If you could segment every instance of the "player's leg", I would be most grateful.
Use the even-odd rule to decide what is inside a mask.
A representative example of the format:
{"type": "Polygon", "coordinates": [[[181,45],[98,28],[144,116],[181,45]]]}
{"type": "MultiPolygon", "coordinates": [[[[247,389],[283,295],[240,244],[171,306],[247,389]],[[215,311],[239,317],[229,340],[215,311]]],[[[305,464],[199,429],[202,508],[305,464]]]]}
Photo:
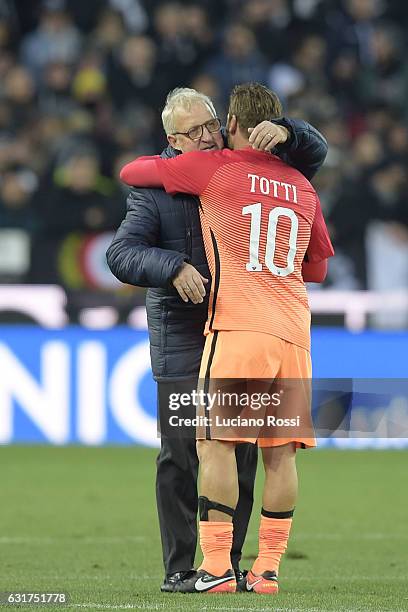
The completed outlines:
{"type": "MultiPolygon", "coordinates": [[[[161,448],[157,459],[156,496],[166,578],[162,589],[167,590],[173,590],[174,584],[172,578],[180,578],[179,574],[186,572],[193,567],[197,540],[197,526],[196,521],[198,501],[197,488],[198,461],[195,438],[184,437],[185,432],[177,428],[173,428],[170,435],[166,426],[169,416],[169,394],[176,391],[180,392],[180,383],[158,383],[158,411],[162,433],[161,438],[161,448]]],[[[182,409],[191,412],[190,416],[194,415],[195,407],[191,406],[182,409]]]]}
{"type": "Polygon", "coordinates": [[[296,504],[298,488],[298,482],[296,466],[296,450],[294,442],[281,446],[262,448],[262,453],[265,472],[265,479],[262,500],[260,535],[260,547],[258,557],[253,566],[254,573],[259,574],[267,570],[278,573],[280,560],[286,549],[290,531],[294,509],[296,504]]]}
{"type": "Polygon", "coordinates": [[[296,451],[295,442],[273,447],[262,448],[262,454],[265,472],[265,478],[262,501],[263,508],[268,512],[282,513],[293,510],[296,502],[298,489],[298,481],[296,465],[296,451]]]}
{"type": "Polygon", "coordinates": [[[200,537],[200,543],[204,558],[202,564],[191,578],[178,583],[176,591],[187,593],[198,593],[202,592],[215,593],[223,593],[236,592],[236,580],[234,572],[231,566],[231,551],[233,532],[232,520],[238,499],[238,482],[235,455],[235,442],[214,440],[197,440],[197,451],[200,461],[200,486],[199,509],[200,521],[199,525],[200,537]]]}
{"type": "Polygon", "coordinates": [[[238,480],[234,442],[213,440],[197,440],[197,451],[200,463],[200,494],[199,501],[200,523],[200,542],[204,558],[200,568],[216,576],[222,576],[231,566],[231,552],[233,533],[233,516],[238,500],[238,480]]]}
{"type": "Polygon", "coordinates": [[[296,451],[294,442],[284,445],[262,448],[265,476],[259,532],[259,548],[258,555],[247,578],[247,589],[262,593],[274,594],[278,592],[278,578],[280,560],[287,547],[292,522],[292,518],[297,497],[298,483],[295,459],[296,451]]]}
{"type": "MultiPolygon", "coordinates": [[[[276,383],[271,390],[279,388],[279,401],[267,416],[275,417],[277,423],[287,418],[295,418],[294,426],[268,425],[257,442],[262,450],[265,473],[265,477],[259,533],[259,554],[247,579],[247,589],[262,593],[277,593],[278,589],[277,577],[281,558],[287,547],[297,495],[298,487],[296,464],[296,447],[315,446],[311,418],[311,365],[310,354],[307,350],[287,342],[281,340],[282,356],[276,383]]],[[[272,355],[276,347],[272,346],[272,355]]]]}

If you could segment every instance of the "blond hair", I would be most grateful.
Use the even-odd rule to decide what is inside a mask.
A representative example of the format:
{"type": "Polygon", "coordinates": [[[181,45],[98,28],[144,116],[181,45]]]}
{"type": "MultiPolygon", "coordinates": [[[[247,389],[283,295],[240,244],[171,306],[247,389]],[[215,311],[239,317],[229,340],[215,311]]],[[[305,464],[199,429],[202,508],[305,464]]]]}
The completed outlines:
{"type": "Polygon", "coordinates": [[[172,89],[168,94],[164,108],[162,112],[162,122],[166,135],[175,133],[177,129],[175,125],[175,112],[180,108],[186,111],[190,111],[193,106],[198,103],[202,104],[207,107],[213,117],[217,117],[215,108],[210,98],[204,94],[197,91],[191,88],[179,88],[172,89]]]}

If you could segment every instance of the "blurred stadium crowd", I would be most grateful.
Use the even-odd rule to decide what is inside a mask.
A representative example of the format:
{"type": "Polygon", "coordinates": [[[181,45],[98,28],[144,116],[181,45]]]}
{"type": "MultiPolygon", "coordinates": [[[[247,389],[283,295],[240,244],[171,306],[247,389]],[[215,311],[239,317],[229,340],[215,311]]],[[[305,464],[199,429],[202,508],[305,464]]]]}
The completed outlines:
{"type": "Polygon", "coordinates": [[[143,0],[0,0],[0,279],[7,282],[58,282],[70,290],[91,288],[106,289],[118,287],[104,266],[104,251],[124,213],[126,191],[117,181],[118,169],[134,155],[159,152],[165,144],[159,115],[167,92],[175,86],[189,85],[212,96],[223,120],[229,91],[235,83],[255,80],[267,84],[282,97],[287,115],[306,119],[320,129],[329,141],[330,151],[325,165],[315,180],[338,254],[331,264],[329,285],[340,288],[368,288],[384,290],[408,286],[408,209],[407,192],[408,130],[408,65],[407,54],[408,4],[399,0],[225,0],[177,1],[143,0]]]}

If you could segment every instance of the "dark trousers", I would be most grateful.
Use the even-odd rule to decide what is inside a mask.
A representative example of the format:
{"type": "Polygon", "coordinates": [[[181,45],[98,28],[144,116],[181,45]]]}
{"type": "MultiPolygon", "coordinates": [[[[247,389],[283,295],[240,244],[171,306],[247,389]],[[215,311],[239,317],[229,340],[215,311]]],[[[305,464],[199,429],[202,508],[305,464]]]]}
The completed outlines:
{"type": "MultiPolygon", "coordinates": [[[[168,398],[170,393],[180,393],[180,389],[192,388],[191,383],[185,387],[178,382],[158,383],[158,414],[161,432],[161,448],[157,461],[156,495],[164,564],[166,574],[188,570],[193,568],[197,542],[197,521],[198,499],[197,486],[198,460],[193,429],[188,438],[185,430],[176,427],[168,436],[168,419],[170,414],[168,398]]],[[[253,493],[257,462],[258,450],[256,444],[237,444],[236,452],[239,486],[239,499],[233,521],[234,527],[231,557],[233,568],[238,567],[253,505],[253,493]]],[[[195,406],[184,406],[181,413],[192,418],[195,414],[195,406]]]]}

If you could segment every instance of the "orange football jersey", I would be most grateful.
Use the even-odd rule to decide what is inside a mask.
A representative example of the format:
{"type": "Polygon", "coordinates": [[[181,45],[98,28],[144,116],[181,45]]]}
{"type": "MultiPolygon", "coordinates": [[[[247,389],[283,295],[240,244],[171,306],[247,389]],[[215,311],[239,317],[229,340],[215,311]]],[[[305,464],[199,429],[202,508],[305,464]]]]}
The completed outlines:
{"type": "Polygon", "coordinates": [[[167,193],[183,192],[198,195],[201,203],[200,211],[205,247],[212,278],[212,282],[206,330],[233,330],[258,331],[271,334],[310,350],[310,313],[306,289],[302,276],[302,264],[304,260],[316,263],[334,254],[317,195],[307,179],[298,171],[271,154],[257,151],[249,147],[244,149],[186,153],[172,159],[157,159],[156,163],[167,193]]]}

